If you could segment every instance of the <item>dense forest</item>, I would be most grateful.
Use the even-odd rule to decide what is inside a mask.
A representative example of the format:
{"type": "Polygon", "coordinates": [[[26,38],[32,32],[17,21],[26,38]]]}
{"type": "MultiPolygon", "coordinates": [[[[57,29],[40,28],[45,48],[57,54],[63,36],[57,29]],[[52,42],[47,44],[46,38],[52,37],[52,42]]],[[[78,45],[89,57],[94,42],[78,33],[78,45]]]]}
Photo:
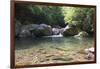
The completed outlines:
{"type": "Polygon", "coordinates": [[[58,6],[54,6],[40,5],[24,4],[15,4],[15,28],[16,36],[22,37],[31,36],[47,36],[55,34],[55,35],[61,33],[65,36],[81,34],[83,35],[83,33],[85,34],[92,35],[94,30],[93,28],[94,18],[94,10],[95,12],[94,8],[90,8],[76,7],[58,6]]]}

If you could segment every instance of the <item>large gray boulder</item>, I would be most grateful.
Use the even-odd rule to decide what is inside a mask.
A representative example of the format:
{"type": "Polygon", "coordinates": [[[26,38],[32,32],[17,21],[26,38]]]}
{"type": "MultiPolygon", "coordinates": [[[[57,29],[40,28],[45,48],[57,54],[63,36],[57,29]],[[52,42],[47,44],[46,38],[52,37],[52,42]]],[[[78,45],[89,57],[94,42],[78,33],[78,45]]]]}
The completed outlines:
{"type": "Polygon", "coordinates": [[[35,37],[39,37],[52,35],[52,30],[51,26],[44,24],[39,24],[41,25],[35,24],[30,24],[28,25],[24,25],[20,28],[19,37],[29,37],[30,36],[35,37]]]}
{"type": "Polygon", "coordinates": [[[33,32],[35,36],[38,37],[47,36],[52,35],[52,30],[51,26],[44,24],[40,24],[40,25],[35,28],[36,29],[31,30],[32,34],[33,32]]]}
{"type": "Polygon", "coordinates": [[[21,28],[20,32],[19,37],[26,37],[31,36],[31,33],[29,29],[30,26],[26,25],[23,25],[21,28]]]}
{"type": "Polygon", "coordinates": [[[22,29],[19,35],[19,37],[27,37],[31,36],[31,32],[28,30],[22,29]]]}
{"type": "Polygon", "coordinates": [[[33,32],[30,31],[36,29],[38,29],[36,28],[40,26],[36,24],[31,24],[27,25],[23,25],[20,30],[19,37],[32,37],[30,36],[35,37],[33,32]]]}

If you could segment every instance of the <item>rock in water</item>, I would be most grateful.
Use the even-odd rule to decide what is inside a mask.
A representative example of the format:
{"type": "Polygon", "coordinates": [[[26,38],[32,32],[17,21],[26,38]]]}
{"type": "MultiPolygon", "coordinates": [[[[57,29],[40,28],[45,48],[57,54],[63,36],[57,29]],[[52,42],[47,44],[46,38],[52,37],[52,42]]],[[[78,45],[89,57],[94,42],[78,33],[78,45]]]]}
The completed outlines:
{"type": "Polygon", "coordinates": [[[39,27],[38,27],[35,29],[31,31],[33,32],[35,36],[39,37],[43,36],[47,36],[52,35],[52,30],[51,26],[44,24],[40,24],[39,27]]]}
{"type": "Polygon", "coordinates": [[[95,51],[93,47],[91,48],[85,49],[85,53],[87,53],[87,54],[86,58],[89,59],[93,59],[94,57],[94,53],[95,51]]]}
{"type": "Polygon", "coordinates": [[[94,53],[94,48],[92,47],[93,48],[89,48],[89,50],[90,52],[94,53]]]}
{"type": "Polygon", "coordinates": [[[88,35],[88,33],[84,31],[82,31],[78,33],[78,35],[73,36],[75,37],[87,37],[88,35]]]}
{"type": "Polygon", "coordinates": [[[29,30],[25,30],[23,29],[20,33],[19,37],[26,37],[31,36],[31,34],[29,30]]]}
{"type": "Polygon", "coordinates": [[[31,36],[34,37],[34,33],[30,31],[35,29],[40,26],[36,24],[30,24],[28,25],[24,25],[20,27],[20,32],[18,36],[21,37],[27,37],[31,36]]]}
{"type": "Polygon", "coordinates": [[[90,53],[88,52],[93,53],[94,53],[94,48],[92,46],[91,48],[85,49],[85,53],[90,53]]]}
{"type": "Polygon", "coordinates": [[[58,28],[52,28],[52,34],[54,35],[58,35],[60,32],[58,28]]]}
{"type": "MultiPolygon", "coordinates": [[[[39,37],[46,36],[52,35],[52,30],[51,26],[44,24],[39,24],[41,25],[35,24],[30,24],[28,25],[23,25],[20,30],[19,37],[29,37],[30,36],[34,37],[38,37],[41,36],[39,37]]],[[[17,33],[17,30],[16,31],[17,33]]]]}
{"type": "Polygon", "coordinates": [[[22,26],[20,22],[17,20],[15,20],[15,31],[16,37],[19,37],[20,31],[21,33],[21,26],[22,26]]]}
{"type": "Polygon", "coordinates": [[[75,27],[69,27],[67,24],[67,27],[65,27],[62,34],[65,36],[72,36],[78,34],[78,29],[75,27]]]}

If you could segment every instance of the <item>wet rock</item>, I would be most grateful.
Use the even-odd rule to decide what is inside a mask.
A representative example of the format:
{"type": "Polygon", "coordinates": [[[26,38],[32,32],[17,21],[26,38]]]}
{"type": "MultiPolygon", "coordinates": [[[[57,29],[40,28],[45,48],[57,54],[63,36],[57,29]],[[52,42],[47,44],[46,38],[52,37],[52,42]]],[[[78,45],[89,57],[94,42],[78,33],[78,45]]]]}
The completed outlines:
{"type": "Polygon", "coordinates": [[[29,30],[23,30],[25,29],[21,30],[19,37],[26,37],[31,36],[31,34],[29,30]]]}
{"type": "Polygon", "coordinates": [[[76,27],[72,26],[70,27],[68,24],[64,29],[62,34],[64,35],[62,36],[72,36],[78,34],[78,29],[76,27]]]}
{"type": "Polygon", "coordinates": [[[94,48],[92,47],[84,50],[85,52],[86,53],[90,53],[88,52],[94,53],[94,48]]]}
{"type": "Polygon", "coordinates": [[[60,29],[56,28],[52,28],[52,33],[53,35],[57,35],[60,34],[60,29]]]}
{"type": "Polygon", "coordinates": [[[51,26],[44,24],[40,24],[39,27],[35,28],[37,29],[32,30],[32,31],[36,37],[47,36],[52,35],[52,30],[51,26]]]}
{"type": "Polygon", "coordinates": [[[90,59],[94,59],[94,54],[95,56],[94,52],[95,52],[93,47],[91,48],[89,48],[84,50],[87,55],[86,54],[86,58],[90,60],[90,59]]]}
{"type": "Polygon", "coordinates": [[[33,30],[37,28],[38,27],[40,26],[36,24],[30,24],[28,25],[24,25],[21,27],[19,37],[31,37],[29,36],[35,37],[34,33],[31,32],[31,30],[33,30]]]}
{"type": "MultiPolygon", "coordinates": [[[[38,24],[29,24],[29,25],[24,25],[20,28],[20,30],[18,29],[18,27],[16,26],[17,30],[16,30],[16,36],[19,33],[19,37],[29,37],[29,36],[32,36],[32,37],[42,37],[42,36],[49,36],[49,35],[52,35],[52,29],[50,25],[46,25],[46,24],[40,24],[39,26],[38,24]],[[20,32],[19,32],[20,31],[20,32]]],[[[18,24],[18,23],[17,23],[18,24]]]]}
{"type": "Polygon", "coordinates": [[[86,55],[86,59],[90,60],[93,59],[94,59],[94,54],[93,53],[89,53],[86,55]]]}
{"type": "Polygon", "coordinates": [[[88,35],[88,33],[84,31],[82,31],[78,33],[78,35],[73,36],[75,37],[87,37],[88,35]]]}

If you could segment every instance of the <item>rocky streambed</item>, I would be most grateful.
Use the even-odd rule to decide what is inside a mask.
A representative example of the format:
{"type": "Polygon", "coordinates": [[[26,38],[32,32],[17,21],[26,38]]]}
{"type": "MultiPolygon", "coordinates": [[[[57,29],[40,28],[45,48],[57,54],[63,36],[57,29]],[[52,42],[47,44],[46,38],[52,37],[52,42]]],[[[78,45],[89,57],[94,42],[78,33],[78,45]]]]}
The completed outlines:
{"type": "Polygon", "coordinates": [[[71,37],[63,38],[65,37],[61,37],[59,38],[44,38],[34,39],[30,38],[20,39],[16,40],[16,45],[15,56],[16,54],[15,59],[16,66],[17,65],[27,65],[42,64],[58,63],[64,63],[79,62],[93,61],[94,59],[95,58],[88,59],[86,55],[88,54],[83,51],[87,48],[93,47],[94,43],[93,42],[93,38],[83,39],[81,40],[73,38],[75,37],[71,37]],[[87,43],[86,41],[87,39],[87,43]]]}

